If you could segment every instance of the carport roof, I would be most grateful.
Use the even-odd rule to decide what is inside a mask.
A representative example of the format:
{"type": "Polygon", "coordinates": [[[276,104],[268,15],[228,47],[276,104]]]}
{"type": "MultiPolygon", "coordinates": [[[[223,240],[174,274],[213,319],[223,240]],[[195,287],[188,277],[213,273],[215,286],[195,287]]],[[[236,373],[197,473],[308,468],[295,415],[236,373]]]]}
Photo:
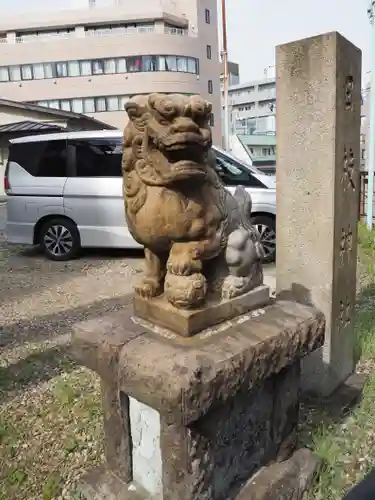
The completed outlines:
{"type": "Polygon", "coordinates": [[[7,99],[0,98],[0,107],[5,107],[24,110],[26,111],[37,112],[44,115],[56,118],[59,118],[71,120],[84,120],[88,124],[92,124],[92,128],[96,130],[115,130],[116,127],[92,117],[87,115],[65,110],[56,109],[38,105],[33,103],[27,102],[12,101],[7,99]]]}
{"type": "Polygon", "coordinates": [[[52,124],[37,122],[28,120],[14,123],[6,124],[0,126],[0,134],[3,133],[31,132],[49,131],[53,132],[61,131],[64,129],[56,125],[52,124]]]}

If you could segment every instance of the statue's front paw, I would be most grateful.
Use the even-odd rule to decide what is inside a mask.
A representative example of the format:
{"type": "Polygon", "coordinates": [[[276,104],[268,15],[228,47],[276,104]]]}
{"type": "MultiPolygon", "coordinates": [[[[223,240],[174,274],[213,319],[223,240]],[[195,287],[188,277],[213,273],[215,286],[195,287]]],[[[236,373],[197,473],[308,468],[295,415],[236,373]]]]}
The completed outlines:
{"type": "Polygon", "coordinates": [[[150,299],[161,294],[163,290],[160,284],[157,280],[154,280],[149,278],[145,278],[134,287],[134,292],[144,299],[150,299]]]}
{"type": "Polygon", "coordinates": [[[228,300],[243,294],[247,289],[249,285],[249,278],[245,277],[239,277],[230,275],[222,282],[222,288],[221,292],[222,298],[228,300]]]}
{"type": "Polygon", "coordinates": [[[202,269],[202,264],[200,260],[195,260],[190,257],[190,255],[181,253],[175,256],[168,261],[167,266],[168,271],[172,274],[179,276],[189,276],[196,273],[200,273],[202,269]]]}
{"type": "Polygon", "coordinates": [[[207,295],[207,282],[205,277],[201,274],[195,274],[188,276],[178,276],[174,274],[167,273],[165,280],[165,296],[170,303],[177,308],[181,308],[185,309],[201,307],[207,295]]]}

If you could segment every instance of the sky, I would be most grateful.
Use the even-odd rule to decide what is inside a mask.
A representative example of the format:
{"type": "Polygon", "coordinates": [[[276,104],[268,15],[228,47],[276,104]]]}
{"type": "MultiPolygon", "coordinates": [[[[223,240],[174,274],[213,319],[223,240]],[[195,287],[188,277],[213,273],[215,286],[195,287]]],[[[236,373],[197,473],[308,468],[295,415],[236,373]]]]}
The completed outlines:
{"type": "MultiPolygon", "coordinates": [[[[331,31],[338,31],[361,49],[363,54],[363,72],[365,76],[371,65],[371,26],[367,16],[368,0],[226,0],[227,10],[228,50],[229,60],[240,63],[241,82],[263,78],[266,67],[274,65],[275,55],[275,45],[331,31]]],[[[50,9],[55,8],[60,10],[63,2],[56,0],[0,0],[0,12],[24,13],[30,10],[31,4],[35,10],[45,10],[46,6],[50,9]]],[[[85,0],[65,0],[66,7],[76,4],[85,0]]],[[[274,70],[268,69],[270,75],[274,70]]]]}
{"type": "MultiPolygon", "coordinates": [[[[241,82],[263,78],[265,68],[275,64],[275,46],[303,38],[332,31],[338,31],[362,50],[364,76],[371,66],[371,26],[367,15],[368,1],[364,0],[226,0],[227,11],[228,53],[229,60],[240,64],[240,74],[241,82]]],[[[268,73],[273,73],[271,68],[268,73]]]]}

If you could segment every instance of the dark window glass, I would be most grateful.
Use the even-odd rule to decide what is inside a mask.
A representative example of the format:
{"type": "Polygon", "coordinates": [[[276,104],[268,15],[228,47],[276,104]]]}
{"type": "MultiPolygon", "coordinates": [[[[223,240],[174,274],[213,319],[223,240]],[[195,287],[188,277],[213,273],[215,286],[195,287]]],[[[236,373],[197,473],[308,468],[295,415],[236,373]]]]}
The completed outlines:
{"type": "Polygon", "coordinates": [[[142,65],[143,71],[148,72],[153,72],[158,70],[157,57],[158,56],[142,56],[142,65]]]}
{"type": "Polygon", "coordinates": [[[210,126],[213,127],[215,124],[214,114],[212,113],[211,113],[209,121],[210,126]]]}
{"type": "Polygon", "coordinates": [[[30,65],[23,65],[22,67],[21,65],[21,70],[22,80],[31,80],[33,79],[32,66],[30,65]]]}
{"type": "Polygon", "coordinates": [[[104,74],[105,71],[104,60],[93,60],[92,63],[92,71],[93,75],[97,75],[104,74]]]}
{"type": "Polygon", "coordinates": [[[102,139],[93,139],[78,141],[72,141],[76,148],[76,177],[118,177],[122,175],[121,167],[122,155],[122,142],[121,138],[104,138],[102,139]]]}
{"type": "Polygon", "coordinates": [[[205,9],[205,22],[208,24],[210,24],[211,20],[210,15],[210,11],[209,9],[205,9]]]}
{"type": "Polygon", "coordinates": [[[9,75],[9,71],[8,67],[0,67],[0,81],[3,82],[8,82],[10,79],[9,75]]]}
{"type": "Polygon", "coordinates": [[[199,74],[198,60],[194,58],[188,58],[187,65],[188,63],[188,72],[190,73],[199,74]]]}
{"type": "Polygon", "coordinates": [[[57,77],[67,77],[68,75],[68,64],[65,62],[60,62],[56,63],[56,71],[57,77]]]}
{"type": "Polygon", "coordinates": [[[208,93],[211,94],[213,93],[213,84],[212,80],[208,80],[208,93]]]}
{"type": "Polygon", "coordinates": [[[142,58],[141,56],[138,56],[134,57],[127,57],[127,66],[128,72],[138,72],[142,71],[142,58]]]}
{"type": "Polygon", "coordinates": [[[65,140],[59,140],[44,142],[45,141],[15,144],[11,146],[10,151],[9,161],[16,162],[31,175],[38,177],[67,177],[67,152],[65,140]]]}
{"type": "Polygon", "coordinates": [[[210,59],[212,58],[212,49],[211,45],[207,45],[206,49],[207,53],[207,58],[210,59]]]}
{"type": "Polygon", "coordinates": [[[248,171],[243,168],[238,163],[233,161],[229,159],[216,154],[216,169],[224,184],[228,186],[233,186],[242,185],[248,187],[255,187],[264,188],[265,186],[248,171]]]}

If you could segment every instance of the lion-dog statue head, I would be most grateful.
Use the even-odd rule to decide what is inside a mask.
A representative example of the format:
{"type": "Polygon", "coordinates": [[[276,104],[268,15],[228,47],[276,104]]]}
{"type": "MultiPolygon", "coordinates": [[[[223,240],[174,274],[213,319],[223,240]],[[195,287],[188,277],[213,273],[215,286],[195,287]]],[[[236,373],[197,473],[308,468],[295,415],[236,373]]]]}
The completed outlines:
{"type": "Polygon", "coordinates": [[[129,117],[129,123],[125,130],[124,137],[124,147],[128,149],[123,167],[126,172],[135,171],[144,184],[152,186],[167,186],[178,181],[189,179],[194,177],[197,182],[207,174],[202,167],[206,162],[207,155],[212,145],[212,138],[209,122],[212,110],[212,105],[199,96],[193,96],[152,94],[148,96],[137,96],[124,105],[129,117]]]}

